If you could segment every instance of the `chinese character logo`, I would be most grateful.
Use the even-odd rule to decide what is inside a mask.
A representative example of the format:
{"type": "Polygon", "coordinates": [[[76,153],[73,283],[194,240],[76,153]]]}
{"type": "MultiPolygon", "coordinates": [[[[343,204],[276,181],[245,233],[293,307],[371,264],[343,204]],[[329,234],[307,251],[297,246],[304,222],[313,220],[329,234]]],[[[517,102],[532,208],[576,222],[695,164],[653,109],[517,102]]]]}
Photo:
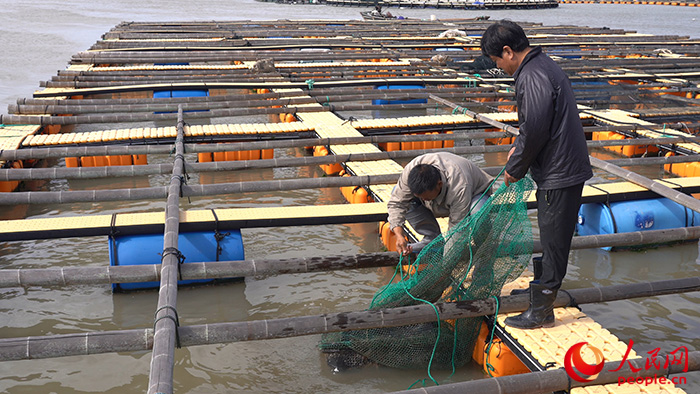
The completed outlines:
{"type": "Polygon", "coordinates": [[[602,352],[597,348],[590,345],[586,342],[581,342],[572,346],[567,352],[564,359],[565,369],[568,375],[573,379],[579,382],[588,382],[594,380],[603,369],[605,361],[602,352]],[[595,356],[595,364],[589,364],[583,360],[581,353],[582,348],[587,345],[587,348],[591,350],[595,356]],[[580,374],[587,376],[583,378],[580,374]]]}

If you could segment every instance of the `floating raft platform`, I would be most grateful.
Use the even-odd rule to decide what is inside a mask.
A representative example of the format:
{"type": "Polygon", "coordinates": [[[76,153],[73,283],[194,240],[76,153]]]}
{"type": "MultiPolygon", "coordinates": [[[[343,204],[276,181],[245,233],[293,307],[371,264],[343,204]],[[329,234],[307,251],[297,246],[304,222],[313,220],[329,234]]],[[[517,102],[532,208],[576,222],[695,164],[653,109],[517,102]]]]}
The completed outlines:
{"type": "MultiPolygon", "coordinates": [[[[493,129],[493,121],[512,128],[517,122],[512,79],[495,69],[479,67],[479,38],[490,22],[481,20],[407,21],[305,21],[125,22],[117,25],[86,51],[73,55],[67,68],[42,85],[32,98],[18,100],[0,120],[2,170],[0,204],[24,207],[30,204],[168,199],[166,212],[126,212],[0,221],[0,241],[124,234],[166,233],[161,279],[166,285],[159,303],[153,330],[151,377],[152,392],[171,392],[173,339],[177,334],[177,316],[166,298],[177,296],[177,260],[166,242],[182,232],[331,223],[382,222],[386,216],[386,202],[405,161],[424,152],[442,150],[475,156],[486,166],[503,166],[512,136],[493,129]],[[180,197],[339,187],[350,204],[200,210],[180,209],[180,197]],[[171,175],[169,181],[133,189],[36,191],[25,180],[115,176],[171,175]],[[325,178],[278,179],[218,184],[205,181],[207,171],[232,171],[255,167],[255,163],[271,167],[320,165],[325,178]],[[308,146],[308,156],[291,162],[275,158],[274,149],[308,146]],[[199,173],[198,184],[184,184],[186,171],[199,173]],[[167,164],[152,164],[153,158],[172,154],[167,164]],[[457,104],[449,108],[432,98],[436,96],[457,104]]],[[[540,45],[570,74],[593,156],[607,160],[632,160],[629,165],[666,165],[667,175],[653,183],[682,193],[700,193],[700,173],[690,171],[698,164],[700,121],[700,40],[671,36],[654,36],[614,29],[521,23],[534,45],[540,45]]],[[[576,341],[587,340],[618,358],[627,346],[578,310],[559,308],[555,328],[521,332],[507,328],[501,332],[539,366],[562,365],[564,352],[576,341]]],[[[610,181],[587,184],[583,202],[605,202],[654,197],[658,191],[610,176],[610,181]]],[[[472,2],[385,2],[370,5],[465,8],[472,2]]],[[[572,393],[622,393],[618,387],[575,388],[572,393]]],[[[515,2],[509,6],[556,6],[557,2],[515,2]]],[[[380,223],[380,232],[388,249],[393,245],[390,232],[380,223]]],[[[324,1],[328,4],[366,6],[362,1],[324,1]]],[[[659,392],[682,393],[681,389],[665,385],[659,392]]],[[[624,393],[648,392],[628,384],[624,393]]],[[[495,7],[506,3],[484,2],[483,7],[495,7]]],[[[101,352],[116,351],[107,345],[101,352]]]]}
{"type": "MultiPolygon", "coordinates": [[[[415,8],[439,8],[460,9],[475,10],[516,9],[530,9],[553,8],[558,7],[558,1],[550,0],[516,0],[512,1],[490,0],[413,0],[381,0],[377,2],[370,0],[311,0],[308,4],[323,4],[336,6],[357,7],[373,7],[377,5],[384,7],[415,8]]],[[[306,2],[297,2],[293,0],[258,0],[265,2],[273,2],[285,4],[303,4],[306,2]]]]}

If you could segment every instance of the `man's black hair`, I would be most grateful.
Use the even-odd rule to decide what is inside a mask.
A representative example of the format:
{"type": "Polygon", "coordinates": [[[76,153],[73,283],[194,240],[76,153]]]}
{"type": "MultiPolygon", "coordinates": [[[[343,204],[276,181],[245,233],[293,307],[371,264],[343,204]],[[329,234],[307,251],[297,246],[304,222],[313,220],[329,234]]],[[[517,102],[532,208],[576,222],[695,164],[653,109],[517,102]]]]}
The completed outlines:
{"type": "Polygon", "coordinates": [[[504,46],[509,46],[514,52],[520,52],[529,47],[529,41],[522,27],[515,23],[509,20],[501,20],[489,26],[482,36],[481,41],[481,47],[482,53],[486,56],[490,56],[501,57],[504,46]]]}
{"type": "Polygon", "coordinates": [[[428,164],[418,164],[409,172],[408,181],[408,186],[412,194],[419,195],[435,189],[438,183],[441,179],[440,173],[438,169],[432,165],[428,164]]]}

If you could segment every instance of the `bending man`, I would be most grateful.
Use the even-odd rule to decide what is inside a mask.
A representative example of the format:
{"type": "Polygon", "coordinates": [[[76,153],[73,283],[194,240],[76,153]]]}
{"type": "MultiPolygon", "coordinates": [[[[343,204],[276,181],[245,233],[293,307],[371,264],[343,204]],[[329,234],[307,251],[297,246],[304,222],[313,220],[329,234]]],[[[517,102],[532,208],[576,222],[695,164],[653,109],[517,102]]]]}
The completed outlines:
{"type": "Polygon", "coordinates": [[[528,310],[517,316],[506,318],[505,324],[519,328],[534,328],[554,325],[553,302],[566,274],[571,241],[574,231],[584,183],[592,174],[584,133],[570,81],[561,68],[538,47],[531,47],[523,29],[515,23],[505,20],[491,25],[482,36],[481,45],[482,53],[496,62],[497,66],[514,77],[520,131],[510,152],[504,177],[506,184],[517,182],[530,170],[533,178],[537,185],[538,223],[543,250],[542,261],[533,260],[535,277],[529,288],[530,306],[528,310]]]}
{"type": "Polygon", "coordinates": [[[388,203],[388,222],[393,233],[397,236],[396,249],[402,255],[417,252],[442,233],[435,217],[449,217],[449,230],[457,225],[467,216],[471,209],[477,210],[486,201],[487,197],[478,200],[486,190],[493,178],[467,159],[447,152],[425,154],[415,158],[405,166],[388,203]],[[406,220],[423,238],[419,243],[407,244],[403,227],[406,220]],[[471,207],[479,201],[479,206],[471,207]]]}

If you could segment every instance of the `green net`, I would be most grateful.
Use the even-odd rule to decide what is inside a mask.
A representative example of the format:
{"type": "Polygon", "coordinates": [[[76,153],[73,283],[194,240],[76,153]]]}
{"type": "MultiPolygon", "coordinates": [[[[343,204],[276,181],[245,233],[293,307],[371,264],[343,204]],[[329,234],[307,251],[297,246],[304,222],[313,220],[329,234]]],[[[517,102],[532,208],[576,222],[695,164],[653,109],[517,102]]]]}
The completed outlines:
{"type": "MultiPolygon", "coordinates": [[[[481,299],[499,295],[504,284],[519,277],[528,265],[532,252],[532,233],[525,202],[533,188],[532,179],[526,178],[508,187],[502,185],[478,212],[472,213],[448,233],[438,237],[423,249],[413,263],[400,262],[391,283],[381,288],[375,295],[369,310],[428,303],[481,299]]],[[[371,329],[324,334],[319,347],[326,355],[329,365],[338,370],[374,363],[390,367],[407,369],[432,367],[441,368],[459,367],[470,361],[474,345],[480,329],[482,318],[466,318],[457,320],[430,322],[399,327],[371,329]]]]}

